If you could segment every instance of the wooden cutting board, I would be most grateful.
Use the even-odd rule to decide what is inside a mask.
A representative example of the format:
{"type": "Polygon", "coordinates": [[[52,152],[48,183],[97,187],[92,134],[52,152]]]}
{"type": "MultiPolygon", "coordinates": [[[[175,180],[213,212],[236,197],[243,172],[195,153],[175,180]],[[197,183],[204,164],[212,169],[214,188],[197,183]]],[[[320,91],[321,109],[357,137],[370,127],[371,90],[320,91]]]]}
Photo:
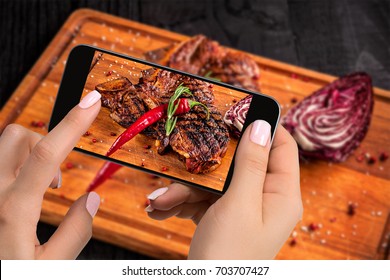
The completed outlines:
{"type": "MultiPolygon", "coordinates": [[[[364,161],[357,161],[363,152],[376,156],[383,151],[389,153],[390,131],[390,91],[375,88],[375,105],[371,125],[367,136],[357,151],[345,163],[331,164],[324,162],[306,162],[301,164],[301,186],[305,212],[302,220],[278,255],[278,259],[389,259],[390,213],[390,160],[369,165],[364,161]],[[348,203],[356,205],[353,216],[348,214],[348,203]]],[[[35,127],[31,122],[42,121],[48,124],[54,102],[69,51],[78,44],[89,44],[137,57],[157,60],[160,53],[189,37],[91,10],[83,9],[72,14],[20,85],[0,113],[0,130],[13,121],[42,134],[46,134],[46,127],[35,127]]],[[[94,223],[93,237],[157,258],[166,259],[181,259],[186,257],[195,227],[190,221],[173,218],[166,221],[155,221],[148,218],[144,211],[146,195],[155,189],[170,183],[165,179],[156,179],[149,175],[135,170],[122,168],[114,177],[97,190],[102,198],[102,203],[94,223]]],[[[283,114],[293,104],[334,79],[335,77],[253,55],[261,69],[261,88],[264,93],[274,96],[283,107],[283,114]]],[[[41,220],[58,226],[69,207],[85,190],[103,161],[73,151],[62,166],[63,186],[60,190],[48,190],[44,200],[41,220]]]]}

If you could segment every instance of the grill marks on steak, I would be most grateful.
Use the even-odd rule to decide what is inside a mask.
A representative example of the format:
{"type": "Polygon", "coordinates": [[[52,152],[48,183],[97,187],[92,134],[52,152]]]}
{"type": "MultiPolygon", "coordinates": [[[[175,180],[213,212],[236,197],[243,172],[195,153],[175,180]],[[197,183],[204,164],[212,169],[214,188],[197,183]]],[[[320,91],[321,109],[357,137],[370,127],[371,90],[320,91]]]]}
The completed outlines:
{"type": "Polygon", "coordinates": [[[184,161],[187,170],[192,173],[201,173],[213,171],[216,167],[220,165],[222,160],[226,153],[229,140],[229,134],[221,115],[216,107],[209,105],[210,118],[207,121],[206,114],[202,108],[196,107],[189,113],[179,117],[175,128],[170,137],[170,144],[173,150],[179,154],[180,159],[184,161]]]}
{"type": "Polygon", "coordinates": [[[167,54],[164,62],[170,67],[197,75],[204,76],[211,71],[213,78],[218,78],[223,82],[254,91],[260,91],[259,83],[260,71],[256,62],[248,55],[235,51],[228,50],[221,46],[216,42],[209,39],[203,35],[197,35],[184,42],[167,54]]]}
{"type": "MultiPolygon", "coordinates": [[[[141,98],[137,94],[137,89],[126,77],[122,77],[117,79],[100,84],[98,84],[95,88],[102,96],[101,98],[103,106],[109,108],[111,113],[110,116],[111,118],[122,126],[127,128],[132,124],[148,110],[141,98]]],[[[142,132],[148,135],[152,135],[155,131],[149,127],[142,132]]]]}
{"type": "Polygon", "coordinates": [[[193,99],[206,105],[209,109],[210,115],[209,120],[203,107],[196,106],[188,113],[179,116],[174,130],[169,137],[166,137],[165,120],[160,121],[142,132],[157,139],[158,153],[163,154],[170,147],[179,154],[179,159],[183,161],[187,170],[192,173],[206,173],[214,170],[221,164],[222,158],[225,154],[229,140],[229,133],[221,114],[212,104],[214,100],[213,86],[209,83],[163,70],[149,69],[143,72],[138,84],[133,84],[125,77],[97,85],[96,89],[101,93],[103,106],[108,107],[111,112],[110,117],[126,128],[147,111],[167,102],[180,84],[189,88],[194,96],[180,96],[193,99]]]}

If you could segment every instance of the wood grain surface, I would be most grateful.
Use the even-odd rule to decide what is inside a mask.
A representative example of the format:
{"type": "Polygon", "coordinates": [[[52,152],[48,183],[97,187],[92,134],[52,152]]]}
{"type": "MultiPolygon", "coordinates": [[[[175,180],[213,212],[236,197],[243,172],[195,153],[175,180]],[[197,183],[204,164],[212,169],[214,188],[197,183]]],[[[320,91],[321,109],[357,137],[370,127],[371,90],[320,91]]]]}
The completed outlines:
{"type": "MultiPolygon", "coordinates": [[[[351,156],[344,164],[330,164],[322,162],[313,162],[303,163],[301,167],[301,185],[305,211],[304,216],[291,237],[278,255],[278,259],[377,259],[388,258],[388,223],[390,207],[390,172],[390,161],[381,162],[371,165],[356,161],[355,156],[351,156]],[[353,215],[348,215],[348,207],[350,203],[357,205],[353,215]]],[[[45,128],[31,127],[31,121],[41,121],[48,122],[67,56],[72,47],[78,44],[87,43],[144,59],[146,52],[168,47],[188,37],[90,10],[80,10],[71,16],[35,65],[24,79],[0,114],[0,128],[11,122],[16,122],[44,134],[45,128]]],[[[113,178],[98,190],[103,202],[94,222],[94,237],[115,244],[158,258],[185,258],[195,227],[191,222],[174,218],[161,222],[150,220],[143,210],[147,194],[156,188],[169,182],[164,179],[154,179],[144,173],[129,169],[121,169],[113,178]]],[[[253,56],[261,68],[261,87],[263,92],[273,96],[282,104],[284,112],[292,105],[292,98],[300,99],[334,79],[334,77],[261,57],[253,56]]],[[[42,213],[42,220],[57,225],[73,201],[82,194],[103,161],[72,152],[62,167],[63,175],[63,187],[59,190],[49,190],[45,197],[42,213]]],[[[379,152],[389,151],[387,144],[390,139],[390,118],[388,114],[390,92],[375,88],[375,104],[371,126],[367,136],[355,155],[368,152],[377,156],[379,152]]]]}

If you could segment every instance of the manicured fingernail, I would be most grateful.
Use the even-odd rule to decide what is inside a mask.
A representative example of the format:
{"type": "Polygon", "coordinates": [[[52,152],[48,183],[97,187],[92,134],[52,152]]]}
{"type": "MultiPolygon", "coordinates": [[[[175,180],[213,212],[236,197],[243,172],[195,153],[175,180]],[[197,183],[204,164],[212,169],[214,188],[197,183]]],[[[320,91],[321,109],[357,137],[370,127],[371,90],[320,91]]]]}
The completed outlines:
{"type": "Polygon", "coordinates": [[[89,93],[80,101],[79,106],[80,107],[83,109],[86,109],[90,107],[95,104],[99,99],[100,101],[101,95],[98,91],[94,90],[89,93]]]}
{"type": "Polygon", "coordinates": [[[154,208],[150,205],[149,205],[143,210],[149,213],[154,211],[154,208]]]}
{"type": "Polygon", "coordinates": [[[58,181],[57,188],[56,186],[57,189],[61,187],[62,185],[62,175],[61,170],[59,170],[58,181]]]}
{"type": "Polygon", "coordinates": [[[57,177],[57,181],[56,185],[53,185],[54,179],[50,186],[50,188],[55,189],[57,189],[61,187],[62,183],[62,177],[61,170],[58,170],[58,175],[55,177],[57,177]]]}
{"type": "Polygon", "coordinates": [[[98,210],[100,203],[100,196],[95,192],[90,192],[88,195],[86,203],[86,208],[88,212],[91,216],[93,218],[96,214],[98,210]]]}
{"type": "Polygon", "coordinates": [[[250,134],[250,140],[256,144],[263,146],[266,146],[269,140],[271,132],[271,127],[269,123],[265,121],[261,120],[257,120],[253,123],[252,128],[250,134]]]}
{"type": "Polygon", "coordinates": [[[154,191],[146,197],[150,200],[154,200],[168,191],[168,187],[162,187],[164,188],[160,188],[154,191]]]}

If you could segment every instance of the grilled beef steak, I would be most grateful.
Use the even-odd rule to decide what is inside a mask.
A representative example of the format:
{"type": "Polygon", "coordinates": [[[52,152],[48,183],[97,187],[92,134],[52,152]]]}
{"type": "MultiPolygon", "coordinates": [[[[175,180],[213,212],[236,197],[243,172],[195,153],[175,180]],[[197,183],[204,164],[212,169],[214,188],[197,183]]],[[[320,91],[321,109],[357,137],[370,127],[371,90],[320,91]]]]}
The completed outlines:
{"type": "Polygon", "coordinates": [[[180,97],[191,98],[206,105],[209,109],[210,115],[208,119],[204,107],[196,106],[188,113],[179,116],[175,128],[169,137],[166,137],[165,120],[160,121],[142,132],[157,139],[156,143],[159,153],[163,154],[170,147],[179,154],[179,158],[184,162],[187,170],[192,173],[206,173],[212,171],[220,165],[230,139],[227,127],[224,123],[221,114],[212,104],[214,97],[211,84],[178,74],[163,70],[150,69],[143,72],[138,84],[132,84],[127,78],[121,78],[97,85],[96,89],[102,94],[102,104],[110,109],[112,118],[124,127],[128,127],[145,112],[158,106],[167,103],[177,87],[182,84],[190,89],[193,95],[189,96],[184,95],[180,97]]]}
{"type": "Polygon", "coordinates": [[[258,66],[254,60],[246,54],[235,51],[228,50],[217,43],[202,35],[197,35],[182,43],[168,53],[162,62],[173,68],[183,71],[202,76],[210,74],[212,78],[220,79],[223,82],[236,86],[255,91],[260,91],[259,83],[260,71],[258,66]]]}
{"type": "Polygon", "coordinates": [[[195,107],[188,113],[179,117],[175,128],[170,137],[169,143],[173,150],[179,154],[180,159],[184,161],[187,170],[192,173],[203,173],[212,171],[221,164],[222,159],[225,155],[229,139],[229,133],[223,121],[222,116],[214,106],[208,106],[210,114],[209,119],[207,119],[203,108],[199,107],[195,107]]]}
{"type": "MultiPolygon", "coordinates": [[[[128,127],[144,114],[148,109],[145,105],[141,98],[137,94],[137,89],[126,77],[122,77],[117,79],[100,84],[94,88],[102,95],[101,101],[103,106],[109,108],[111,112],[110,117],[119,124],[124,127],[128,127]]],[[[144,134],[151,135],[155,133],[155,131],[149,127],[143,131],[144,134]]]]}
{"type": "MultiPolygon", "coordinates": [[[[147,105],[150,110],[162,104],[168,103],[170,98],[173,94],[177,87],[181,84],[184,86],[189,88],[192,93],[195,100],[205,104],[210,104],[214,101],[214,97],[212,89],[213,85],[205,82],[165,70],[150,69],[142,71],[142,77],[136,86],[140,97],[147,105]]],[[[189,98],[189,95],[184,94],[181,97],[189,98]]]]}

